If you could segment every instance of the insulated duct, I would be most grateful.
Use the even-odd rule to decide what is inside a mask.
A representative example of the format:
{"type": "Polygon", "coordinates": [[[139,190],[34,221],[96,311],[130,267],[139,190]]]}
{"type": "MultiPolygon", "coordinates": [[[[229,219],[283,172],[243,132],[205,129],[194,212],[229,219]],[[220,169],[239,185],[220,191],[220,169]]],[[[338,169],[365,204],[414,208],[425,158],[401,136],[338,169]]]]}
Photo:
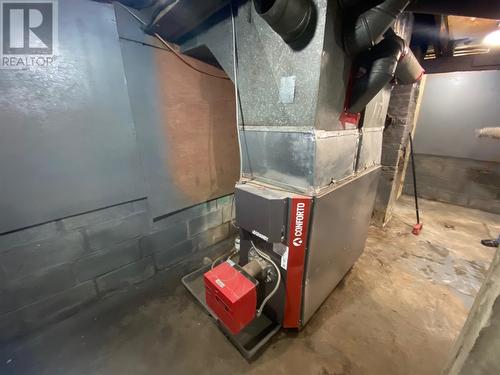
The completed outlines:
{"type": "Polygon", "coordinates": [[[404,41],[399,37],[393,33],[387,36],[372,49],[359,57],[360,61],[358,64],[361,71],[367,71],[364,75],[356,80],[353,85],[349,103],[348,112],[353,113],[361,112],[366,106],[393,78],[400,58],[404,49],[404,41]]]}
{"type": "Polygon", "coordinates": [[[375,46],[379,42],[383,35],[395,21],[398,16],[403,12],[409,3],[409,0],[387,0],[382,3],[362,13],[356,20],[353,28],[345,31],[344,38],[344,47],[347,54],[353,56],[375,46]]]}
{"type": "Polygon", "coordinates": [[[271,27],[275,32],[279,34],[286,43],[290,43],[298,39],[306,30],[312,18],[313,10],[313,5],[310,0],[253,0],[254,5],[257,12],[271,27]]]}
{"type": "Polygon", "coordinates": [[[401,57],[396,70],[395,75],[399,84],[412,84],[420,80],[425,72],[423,68],[412,51],[408,49],[405,54],[401,57]]]}

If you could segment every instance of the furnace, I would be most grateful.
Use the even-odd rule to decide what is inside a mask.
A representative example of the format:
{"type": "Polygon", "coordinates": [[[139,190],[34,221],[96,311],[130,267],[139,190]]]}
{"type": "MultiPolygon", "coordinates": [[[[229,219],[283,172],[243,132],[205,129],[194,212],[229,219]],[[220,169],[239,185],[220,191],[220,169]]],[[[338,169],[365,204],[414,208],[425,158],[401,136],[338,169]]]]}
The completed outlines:
{"type": "Polygon", "coordinates": [[[232,78],[236,88],[239,138],[241,157],[241,177],[235,188],[236,225],[239,229],[239,244],[232,252],[184,278],[183,282],[217,321],[227,336],[245,357],[251,357],[281,328],[299,330],[304,327],[324,301],[353,265],[364,249],[380,173],[382,138],[392,84],[412,84],[421,77],[423,69],[408,48],[412,22],[411,16],[403,13],[408,0],[387,0],[366,4],[353,0],[334,1],[320,0],[255,0],[238,5],[230,3],[226,18],[212,23],[183,44],[183,52],[190,53],[207,46],[232,78]],[[225,42],[231,51],[220,47],[225,42]]]}

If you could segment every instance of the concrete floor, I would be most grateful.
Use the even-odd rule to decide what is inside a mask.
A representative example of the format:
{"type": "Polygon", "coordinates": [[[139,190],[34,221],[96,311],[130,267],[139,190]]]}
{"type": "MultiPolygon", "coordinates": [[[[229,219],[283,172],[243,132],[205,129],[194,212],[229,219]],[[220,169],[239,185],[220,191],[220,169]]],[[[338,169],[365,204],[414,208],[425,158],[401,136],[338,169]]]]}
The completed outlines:
{"type": "Polygon", "coordinates": [[[500,231],[500,216],[435,202],[422,201],[422,211],[425,224],[423,233],[418,237],[409,234],[415,218],[411,199],[403,197],[390,224],[384,230],[371,228],[366,250],[354,267],[301,333],[280,332],[261,355],[250,363],[244,360],[182,286],[178,284],[181,268],[131,290],[113,296],[52,327],[0,349],[0,374],[201,374],[360,374],[439,374],[453,342],[459,333],[495,251],[479,245],[480,238],[495,237],[500,231]]]}

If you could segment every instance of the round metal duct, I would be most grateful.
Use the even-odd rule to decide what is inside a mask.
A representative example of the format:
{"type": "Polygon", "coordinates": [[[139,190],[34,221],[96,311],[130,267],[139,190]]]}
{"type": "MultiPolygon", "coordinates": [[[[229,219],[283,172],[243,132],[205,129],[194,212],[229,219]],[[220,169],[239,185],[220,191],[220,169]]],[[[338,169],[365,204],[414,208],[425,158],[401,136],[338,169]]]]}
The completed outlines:
{"type": "Polygon", "coordinates": [[[309,0],[253,0],[254,5],[257,12],[271,27],[275,32],[279,34],[286,43],[290,43],[298,39],[305,31],[311,20],[313,9],[313,3],[309,0]]]}

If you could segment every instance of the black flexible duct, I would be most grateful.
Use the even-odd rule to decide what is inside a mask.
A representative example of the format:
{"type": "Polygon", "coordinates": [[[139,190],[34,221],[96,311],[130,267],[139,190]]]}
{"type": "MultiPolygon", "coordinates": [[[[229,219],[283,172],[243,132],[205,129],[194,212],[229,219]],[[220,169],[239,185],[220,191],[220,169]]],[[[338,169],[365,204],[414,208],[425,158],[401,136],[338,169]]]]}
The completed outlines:
{"type": "Polygon", "coordinates": [[[361,112],[366,106],[393,78],[400,58],[404,49],[404,41],[399,37],[394,34],[387,36],[372,49],[359,57],[358,65],[361,71],[367,71],[364,75],[356,80],[353,85],[348,107],[348,112],[355,113],[361,112]]]}
{"type": "Polygon", "coordinates": [[[424,73],[424,69],[423,68],[412,51],[408,49],[408,50],[401,58],[399,62],[396,70],[395,75],[399,84],[412,84],[420,80],[424,73]]]}
{"type": "Polygon", "coordinates": [[[409,3],[409,0],[387,0],[382,3],[366,11],[358,16],[353,28],[346,30],[344,36],[344,48],[347,54],[353,56],[374,46],[378,43],[384,34],[394,22],[399,15],[403,12],[409,3]]]}
{"type": "Polygon", "coordinates": [[[311,0],[253,0],[254,5],[257,12],[271,27],[274,31],[278,33],[286,43],[290,43],[298,39],[306,30],[312,17],[313,7],[311,0]]]}

